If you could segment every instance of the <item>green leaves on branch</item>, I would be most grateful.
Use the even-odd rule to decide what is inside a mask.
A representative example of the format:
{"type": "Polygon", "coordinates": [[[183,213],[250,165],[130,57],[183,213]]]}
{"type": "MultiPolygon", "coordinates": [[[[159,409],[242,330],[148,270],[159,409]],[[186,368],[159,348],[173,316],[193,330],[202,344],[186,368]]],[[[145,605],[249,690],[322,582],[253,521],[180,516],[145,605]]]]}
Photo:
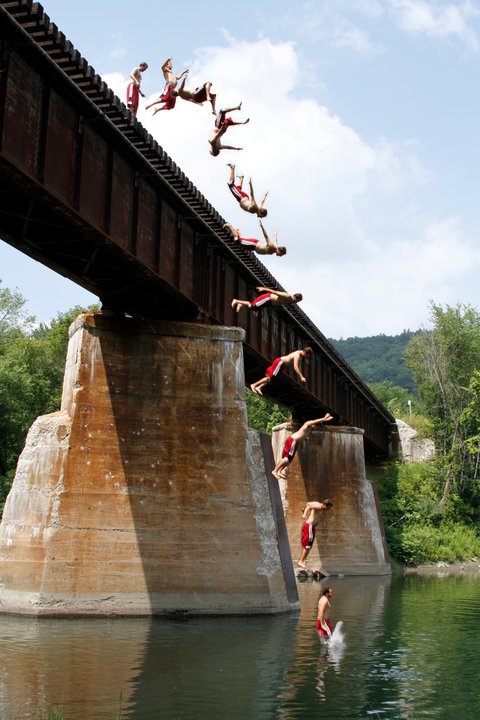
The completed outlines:
{"type": "Polygon", "coordinates": [[[441,307],[431,303],[431,314],[433,329],[412,338],[405,353],[406,361],[412,371],[418,392],[426,414],[432,422],[434,440],[443,464],[444,482],[439,502],[441,507],[445,505],[450,495],[455,494],[477,506],[480,500],[480,488],[476,480],[479,468],[480,400],[478,371],[480,355],[480,315],[476,309],[463,305],[441,307]]]}
{"type": "Polygon", "coordinates": [[[290,413],[269,400],[252,392],[246,388],[246,401],[249,426],[261,432],[271,433],[273,427],[290,419],[290,413]]]}

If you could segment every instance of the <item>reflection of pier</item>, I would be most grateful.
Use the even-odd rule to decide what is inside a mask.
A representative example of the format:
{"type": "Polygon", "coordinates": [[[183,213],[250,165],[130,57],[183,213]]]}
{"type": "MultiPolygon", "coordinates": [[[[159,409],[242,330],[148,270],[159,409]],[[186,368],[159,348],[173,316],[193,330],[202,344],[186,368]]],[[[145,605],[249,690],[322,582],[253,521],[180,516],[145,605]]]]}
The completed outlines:
{"type": "Polygon", "coordinates": [[[5,718],[44,717],[47,707],[60,707],[69,720],[84,720],[88,718],[115,718],[120,705],[124,712],[121,716],[139,720],[158,718],[208,718],[214,720],[276,717],[275,708],[292,658],[296,621],[290,616],[274,617],[195,618],[184,622],[164,619],[81,620],[41,620],[7,617],[0,618],[2,645],[0,700],[0,717],[5,718]]]}
{"type": "MultiPolygon", "coordinates": [[[[102,297],[105,313],[81,318],[72,328],[61,412],[37,420],[29,435],[0,529],[1,598],[3,611],[42,614],[138,614],[172,612],[277,612],[297,608],[297,597],[276,483],[269,482],[271,454],[247,428],[243,388],[275,357],[310,344],[314,354],[305,370],[306,388],[287,373],[275,383],[275,398],[291,408],[296,420],[334,412],[337,425],[362,428],[362,435],[338,430],[337,439],[356,438],[355,453],[373,458],[388,454],[394,420],[298,306],[237,317],[230,305],[232,297],[246,297],[256,285],[280,287],[264,266],[225,235],[222,218],[130,114],[45,15],[42,7],[27,0],[0,1],[0,233],[7,242],[102,297]]],[[[388,572],[374,500],[360,475],[350,476],[344,470],[350,451],[327,457],[314,439],[303,447],[300,459],[311,457],[301,479],[309,498],[325,491],[317,476],[329,479],[339,530],[329,549],[328,566],[337,571],[388,572]],[[365,528],[355,559],[335,555],[333,546],[344,542],[352,516],[365,528]],[[360,487],[363,502],[352,502],[360,487]]]]}

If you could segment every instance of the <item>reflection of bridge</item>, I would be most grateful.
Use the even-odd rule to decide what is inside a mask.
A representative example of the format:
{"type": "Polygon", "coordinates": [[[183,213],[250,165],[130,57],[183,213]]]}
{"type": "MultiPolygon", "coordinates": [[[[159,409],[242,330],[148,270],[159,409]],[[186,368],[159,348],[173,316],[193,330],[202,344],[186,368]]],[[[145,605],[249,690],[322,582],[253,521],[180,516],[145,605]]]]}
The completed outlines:
{"type": "MultiPolygon", "coordinates": [[[[230,306],[232,297],[248,297],[255,285],[279,286],[266,268],[246,251],[240,249],[222,230],[223,219],[148,133],[136,121],[43,12],[43,7],[28,0],[1,0],[0,7],[0,235],[13,246],[100,296],[105,305],[142,317],[230,325],[238,321],[230,306]]],[[[244,351],[247,382],[257,379],[270,359],[308,344],[314,348],[314,357],[306,368],[307,390],[287,376],[275,384],[275,398],[292,408],[298,418],[314,417],[328,409],[336,414],[340,424],[365,428],[365,449],[370,456],[387,454],[393,418],[298,307],[241,316],[238,322],[246,331],[244,351]]]]}

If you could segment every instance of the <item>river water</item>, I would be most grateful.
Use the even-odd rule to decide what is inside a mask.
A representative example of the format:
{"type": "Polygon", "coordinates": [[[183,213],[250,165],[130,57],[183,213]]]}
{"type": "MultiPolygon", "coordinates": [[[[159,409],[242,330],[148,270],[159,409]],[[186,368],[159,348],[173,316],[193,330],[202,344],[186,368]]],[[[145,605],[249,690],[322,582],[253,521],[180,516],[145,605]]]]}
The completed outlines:
{"type": "Polygon", "coordinates": [[[310,581],[299,585],[302,608],[300,614],[271,617],[192,618],[187,620],[148,619],[35,619],[0,616],[0,720],[46,719],[48,708],[62,708],[64,720],[289,720],[323,718],[330,720],[423,718],[443,720],[479,720],[480,712],[480,574],[470,577],[333,578],[332,621],[343,620],[344,643],[329,649],[320,643],[315,630],[316,607],[322,584],[310,581]]]}

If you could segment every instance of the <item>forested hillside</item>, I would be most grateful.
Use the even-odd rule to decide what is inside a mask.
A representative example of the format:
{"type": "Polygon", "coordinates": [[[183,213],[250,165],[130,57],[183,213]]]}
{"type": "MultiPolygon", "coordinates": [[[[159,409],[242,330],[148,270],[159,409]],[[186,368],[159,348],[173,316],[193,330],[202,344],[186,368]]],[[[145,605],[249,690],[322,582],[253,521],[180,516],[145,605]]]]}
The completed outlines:
{"type": "Polygon", "coordinates": [[[422,333],[422,331],[411,331],[407,330],[399,335],[391,336],[383,334],[369,337],[355,337],[330,341],[365,382],[369,384],[390,381],[392,385],[404,388],[410,393],[415,394],[415,387],[412,375],[403,358],[404,352],[411,338],[422,333]]]}

